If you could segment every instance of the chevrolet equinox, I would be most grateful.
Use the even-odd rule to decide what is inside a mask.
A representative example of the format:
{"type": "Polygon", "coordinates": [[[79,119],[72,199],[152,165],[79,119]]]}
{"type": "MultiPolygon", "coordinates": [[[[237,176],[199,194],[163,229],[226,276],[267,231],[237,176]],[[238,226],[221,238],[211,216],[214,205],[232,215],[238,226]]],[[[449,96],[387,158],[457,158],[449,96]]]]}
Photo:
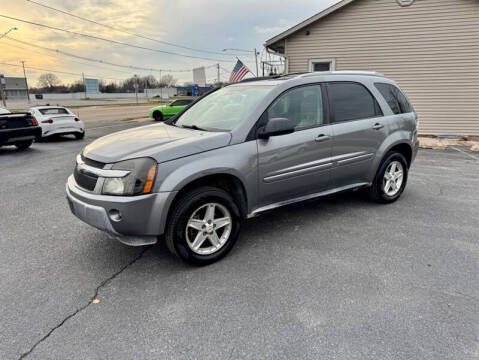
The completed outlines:
{"type": "Polygon", "coordinates": [[[286,75],[280,77],[239,82],[216,90],[201,98],[166,122],[122,131],[99,138],[87,146],[77,157],[73,175],[69,177],[66,188],[67,196],[73,214],[88,224],[106,232],[126,244],[136,246],[156,243],[159,237],[163,236],[169,249],[183,260],[198,265],[211,263],[223,257],[233,246],[239,235],[242,220],[281,206],[344,191],[364,188],[372,199],[380,203],[391,203],[400,197],[406,185],[409,169],[418,149],[416,113],[397,84],[377,72],[337,71],[286,75]]]}

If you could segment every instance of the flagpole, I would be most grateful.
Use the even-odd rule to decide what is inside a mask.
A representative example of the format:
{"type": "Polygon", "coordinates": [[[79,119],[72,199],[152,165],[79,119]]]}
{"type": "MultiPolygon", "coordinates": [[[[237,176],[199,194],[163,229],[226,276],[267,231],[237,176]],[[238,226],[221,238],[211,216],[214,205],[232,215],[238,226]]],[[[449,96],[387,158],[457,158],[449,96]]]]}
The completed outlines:
{"type": "MultiPolygon", "coordinates": [[[[243,63],[245,62],[243,62],[236,56],[235,56],[237,60],[241,62],[248,70],[248,72],[249,72],[254,75],[256,75],[248,68],[250,67],[248,67],[243,63]]],[[[258,75],[255,76],[258,77],[258,75]]]]}

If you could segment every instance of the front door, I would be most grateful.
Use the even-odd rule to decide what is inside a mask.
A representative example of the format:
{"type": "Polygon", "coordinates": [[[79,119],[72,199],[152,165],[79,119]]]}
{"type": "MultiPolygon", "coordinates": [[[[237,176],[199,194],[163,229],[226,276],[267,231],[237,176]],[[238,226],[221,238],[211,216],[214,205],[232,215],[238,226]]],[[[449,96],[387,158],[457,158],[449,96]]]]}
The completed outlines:
{"type": "Polygon", "coordinates": [[[259,163],[259,208],[298,197],[323,191],[329,186],[330,182],[332,139],[332,130],[330,125],[324,123],[323,102],[323,93],[320,85],[309,85],[295,88],[284,93],[274,102],[263,116],[267,117],[264,121],[273,118],[288,118],[296,125],[294,133],[257,140],[259,163]]]}
{"type": "Polygon", "coordinates": [[[331,115],[333,138],[332,154],[335,166],[332,172],[332,181],[336,188],[355,184],[361,184],[369,182],[368,176],[377,150],[381,145],[387,136],[387,125],[380,108],[374,97],[364,85],[352,82],[336,82],[327,84],[329,100],[331,107],[331,115]]]}

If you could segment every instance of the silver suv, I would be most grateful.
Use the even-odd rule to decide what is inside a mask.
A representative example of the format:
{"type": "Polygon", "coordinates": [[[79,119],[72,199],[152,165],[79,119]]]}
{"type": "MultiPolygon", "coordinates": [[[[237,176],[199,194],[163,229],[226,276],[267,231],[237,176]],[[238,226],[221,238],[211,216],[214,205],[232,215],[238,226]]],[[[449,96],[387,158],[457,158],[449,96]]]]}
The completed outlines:
{"type": "Polygon", "coordinates": [[[126,130],[100,138],[88,145],[78,157],[74,174],[69,177],[66,190],[72,212],[83,221],[110,234],[125,244],[137,246],[156,243],[158,238],[163,235],[170,250],[188,263],[206,264],[220,259],[231,249],[238,237],[242,220],[278,207],[347,190],[365,188],[373,199],[381,203],[389,203],[398,199],[406,186],[408,170],[417,153],[417,116],[403,93],[394,82],[377,73],[369,72],[317,72],[246,81],[221,88],[201,98],[174,117],[163,123],[126,130]]]}

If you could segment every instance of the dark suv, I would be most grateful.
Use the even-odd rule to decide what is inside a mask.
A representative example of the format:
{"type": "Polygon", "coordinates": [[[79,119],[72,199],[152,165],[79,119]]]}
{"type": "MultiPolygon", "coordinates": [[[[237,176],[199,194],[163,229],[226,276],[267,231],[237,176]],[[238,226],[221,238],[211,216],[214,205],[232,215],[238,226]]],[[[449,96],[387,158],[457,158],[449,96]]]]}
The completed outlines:
{"type": "Polygon", "coordinates": [[[66,190],[73,213],[84,221],[110,234],[129,245],[154,244],[162,234],[171,251],[190,263],[205,264],[218,260],[229,251],[238,237],[241,220],[281,206],[346,190],[365,188],[374,200],[387,204],[398,199],[406,186],[408,170],[418,150],[417,117],[412,107],[397,85],[380,74],[367,72],[319,72],[284,76],[274,79],[243,82],[219,89],[200,99],[178,115],[164,123],[131,129],[106,136],[88,145],[78,157],[74,174],[69,178],[66,190]]]}

